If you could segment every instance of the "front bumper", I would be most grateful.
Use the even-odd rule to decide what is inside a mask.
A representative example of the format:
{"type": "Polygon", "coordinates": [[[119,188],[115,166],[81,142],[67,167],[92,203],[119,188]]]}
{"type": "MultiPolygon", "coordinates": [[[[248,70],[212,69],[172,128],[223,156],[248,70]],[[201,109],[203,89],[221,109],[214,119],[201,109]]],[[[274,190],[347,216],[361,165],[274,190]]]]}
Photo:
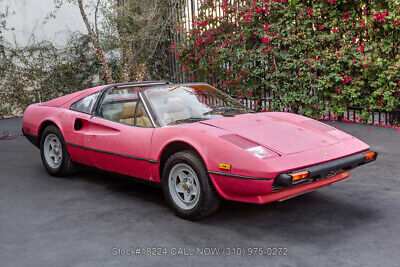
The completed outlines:
{"type": "Polygon", "coordinates": [[[376,160],[377,155],[368,161],[363,154],[370,151],[366,151],[320,164],[319,164],[279,174],[275,179],[251,179],[232,176],[222,175],[215,172],[209,172],[210,177],[216,189],[221,196],[226,199],[236,201],[260,204],[286,199],[318,188],[323,187],[344,179],[349,176],[349,170],[359,166],[376,160]],[[277,180],[280,175],[300,171],[307,170],[310,174],[308,179],[285,186],[277,186],[277,180]]]}
{"type": "Polygon", "coordinates": [[[273,186],[272,190],[274,191],[283,189],[301,184],[320,180],[335,176],[340,173],[353,169],[359,166],[376,160],[378,153],[371,151],[365,151],[360,153],[359,153],[323,163],[299,169],[293,170],[289,172],[280,173],[274,180],[273,186]],[[292,175],[295,173],[304,172],[308,172],[307,178],[294,181],[292,179],[292,175]],[[373,157],[367,160],[366,154],[368,153],[374,153],[373,157]]]}

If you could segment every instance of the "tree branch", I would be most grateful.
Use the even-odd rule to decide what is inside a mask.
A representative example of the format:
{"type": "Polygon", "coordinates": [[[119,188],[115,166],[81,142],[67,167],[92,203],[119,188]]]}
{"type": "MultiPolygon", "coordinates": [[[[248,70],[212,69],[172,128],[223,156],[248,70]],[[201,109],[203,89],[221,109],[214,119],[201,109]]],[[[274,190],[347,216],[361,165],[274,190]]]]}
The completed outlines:
{"type": "Polygon", "coordinates": [[[82,18],[88,31],[90,37],[92,41],[96,54],[97,57],[99,61],[103,67],[104,74],[107,82],[109,84],[114,83],[113,79],[112,78],[112,72],[104,56],[104,52],[98,40],[97,36],[91,27],[84,9],[83,5],[82,0],[78,0],[78,4],[82,18]]]}

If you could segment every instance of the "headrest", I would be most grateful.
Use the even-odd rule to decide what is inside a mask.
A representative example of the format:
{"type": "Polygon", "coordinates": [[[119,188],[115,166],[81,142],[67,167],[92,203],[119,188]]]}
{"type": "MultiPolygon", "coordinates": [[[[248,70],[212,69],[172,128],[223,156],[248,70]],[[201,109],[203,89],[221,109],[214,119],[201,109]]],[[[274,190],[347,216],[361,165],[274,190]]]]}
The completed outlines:
{"type": "Polygon", "coordinates": [[[123,107],[121,115],[121,119],[133,118],[134,116],[136,106],[136,102],[127,102],[123,104],[123,107]]]}
{"type": "Polygon", "coordinates": [[[171,113],[180,112],[184,111],[185,107],[181,98],[177,98],[177,97],[175,98],[169,98],[167,104],[167,112],[165,113],[171,113]]]}

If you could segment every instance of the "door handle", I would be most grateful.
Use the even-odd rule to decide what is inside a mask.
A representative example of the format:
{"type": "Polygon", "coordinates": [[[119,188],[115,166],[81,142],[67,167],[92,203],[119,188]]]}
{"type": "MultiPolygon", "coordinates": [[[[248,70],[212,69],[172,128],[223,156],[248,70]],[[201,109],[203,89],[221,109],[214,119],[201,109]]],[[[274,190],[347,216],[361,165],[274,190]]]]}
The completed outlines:
{"type": "Polygon", "coordinates": [[[81,119],[77,118],[76,120],[75,118],[74,126],[74,130],[77,130],[75,131],[82,129],[83,125],[83,123],[81,119]]]}

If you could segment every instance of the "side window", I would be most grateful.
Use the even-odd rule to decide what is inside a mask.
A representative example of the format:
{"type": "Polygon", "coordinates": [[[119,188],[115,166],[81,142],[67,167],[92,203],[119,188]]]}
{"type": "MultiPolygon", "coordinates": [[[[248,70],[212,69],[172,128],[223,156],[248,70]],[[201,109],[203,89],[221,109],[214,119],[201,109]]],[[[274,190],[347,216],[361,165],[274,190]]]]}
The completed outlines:
{"type": "Polygon", "coordinates": [[[126,88],[114,88],[109,90],[103,99],[100,105],[96,115],[105,119],[124,124],[131,125],[135,125],[143,127],[152,127],[148,114],[145,111],[142,104],[138,99],[137,93],[133,92],[126,88]]]}
{"type": "Polygon", "coordinates": [[[137,92],[132,92],[128,89],[124,88],[111,88],[102,100],[96,115],[105,119],[120,123],[122,123],[130,125],[134,125],[134,120],[136,105],[138,98],[137,92]]]}
{"type": "Polygon", "coordinates": [[[76,111],[84,113],[91,114],[92,110],[101,91],[95,93],[85,97],[79,100],[70,106],[70,109],[76,111]]]}

